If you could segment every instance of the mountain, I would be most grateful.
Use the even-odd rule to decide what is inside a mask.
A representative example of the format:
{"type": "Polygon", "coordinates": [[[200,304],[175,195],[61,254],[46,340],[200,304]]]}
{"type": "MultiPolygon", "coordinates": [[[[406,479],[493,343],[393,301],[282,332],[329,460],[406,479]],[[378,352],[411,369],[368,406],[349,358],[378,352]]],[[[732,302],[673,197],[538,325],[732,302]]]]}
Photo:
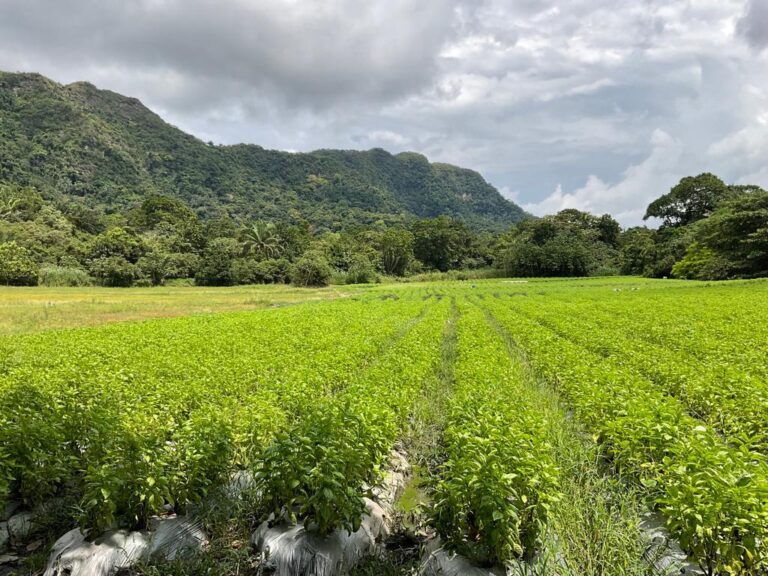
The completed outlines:
{"type": "Polygon", "coordinates": [[[431,163],[421,154],[409,152],[393,155],[379,148],[366,151],[320,150],[309,153],[288,153],[246,144],[223,146],[208,144],[170,125],[137,100],[81,82],[61,86],[39,74],[0,73],[0,181],[33,186],[48,198],[68,200],[75,196],[88,205],[110,211],[132,206],[150,193],[160,193],[182,199],[202,216],[212,216],[223,211],[238,219],[252,218],[292,221],[305,219],[320,227],[334,229],[379,221],[393,223],[446,214],[463,220],[477,230],[501,230],[527,216],[521,208],[504,198],[476,172],[446,164],[431,163]]]}

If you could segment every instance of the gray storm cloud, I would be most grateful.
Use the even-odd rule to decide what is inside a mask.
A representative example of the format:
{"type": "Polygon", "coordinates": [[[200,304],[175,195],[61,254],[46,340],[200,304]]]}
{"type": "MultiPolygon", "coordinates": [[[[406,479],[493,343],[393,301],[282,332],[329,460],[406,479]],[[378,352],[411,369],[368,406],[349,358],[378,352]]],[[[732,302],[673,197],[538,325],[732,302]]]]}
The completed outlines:
{"type": "Polygon", "coordinates": [[[656,0],[618,4],[612,0],[576,0],[566,3],[547,0],[370,0],[327,0],[312,2],[297,0],[5,0],[0,3],[0,69],[38,71],[62,82],[83,80],[139,98],[175,124],[207,140],[230,143],[246,141],[283,149],[306,150],[324,147],[414,149],[438,160],[474,168],[533,212],[542,213],[570,207],[613,212],[626,224],[638,223],[647,203],[683,176],[709,170],[729,180],[768,184],[768,49],[768,3],[761,0],[656,0]]]}
{"type": "Polygon", "coordinates": [[[749,0],[744,14],[738,23],[738,30],[751,46],[759,50],[768,47],[768,3],[763,0],[749,0]]]}
{"type": "MultiPolygon", "coordinates": [[[[230,89],[237,87],[267,91],[288,104],[320,108],[347,100],[384,101],[415,91],[430,82],[436,71],[436,55],[452,32],[453,13],[447,2],[418,3],[395,0],[383,4],[341,0],[314,3],[289,0],[262,2],[199,0],[74,0],[62,2],[54,0],[5,0],[2,5],[2,39],[0,45],[23,61],[48,61],[70,70],[83,66],[114,67],[149,74],[166,73],[186,91],[199,82],[218,82],[230,89]]],[[[208,90],[200,106],[210,105],[208,90]]]]}

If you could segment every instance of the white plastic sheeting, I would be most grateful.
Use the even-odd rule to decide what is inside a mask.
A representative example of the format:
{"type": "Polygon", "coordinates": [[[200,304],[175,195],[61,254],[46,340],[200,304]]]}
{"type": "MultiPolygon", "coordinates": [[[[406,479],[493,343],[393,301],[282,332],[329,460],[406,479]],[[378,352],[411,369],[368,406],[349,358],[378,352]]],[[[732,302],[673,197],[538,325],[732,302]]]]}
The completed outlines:
{"type": "Polygon", "coordinates": [[[474,565],[464,557],[456,554],[450,553],[441,547],[430,554],[422,565],[419,570],[419,576],[504,576],[505,571],[497,567],[491,568],[481,568],[474,565]]]}
{"type": "Polygon", "coordinates": [[[654,512],[647,512],[641,522],[641,528],[647,543],[645,558],[649,563],[653,565],[657,573],[667,576],[677,575],[704,576],[705,572],[696,565],[690,562],[675,540],[671,538],[665,526],[664,518],[661,514],[654,512]]]}
{"type": "Polygon", "coordinates": [[[128,567],[138,562],[144,557],[149,545],[149,538],[146,532],[131,532],[123,530],[109,532],[89,543],[79,529],[73,529],[65,534],[54,544],[44,576],[110,576],[119,569],[128,567]]]}
{"type": "Polygon", "coordinates": [[[151,558],[160,558],[172,560],[184,554],[202,549],[208,539],[197,524],[184,517],[174,517],[157,520],[154,531],[134,531],[120,530],[108,532],[91,542],[87,541],[85,535],[78,529],[74,529],[62,536],[53,546],[44,576],[111,576],[121,568],[126,568],[151,558]]]}
{"type": "Polygon", "coordinates": [[[390,453],[389,462],[389,467],[380,485],[373,488],[373,499],[385,509],[391,512],[397,499],[401,496],[404,490],[411,473],[411,467],[403,453],[394,450],[390,453]]]}
{"type": "Polygon", "coordinates": [[[362,519],[360,528],[354,533],[338,530],[325,537],[306,531],[302,525],[281,524],[271,527],[267,521],[261,524],[252,537],[252,543],[262,556],[262,567],[275,576],[336,576],[345,574],[365,557],[374,553],[378,545],[389,536],[392,525],[394,503],[404,490],[410,468],[404,455],[394,450],[390,456],[390,465],[381,485],[372,490],[376,501],[365,499],[367,513],[362,519]]]}
{"type": "Polygon", "coordinates": [[[327,536],[323,537],[304,529],[302,525],[281,524],[270,527],[268,521],[261,524],[252,537],[252,544],[262,555],[263,568],[275,576],[335,576],[346,573],[368,555],[373,553],[378,542],[386,538],[389,533],[385,511],[379,505],[371,500],[366,499],[367,514],[362,520],[360,528],[354,533],[338,530],[327,536]]]}

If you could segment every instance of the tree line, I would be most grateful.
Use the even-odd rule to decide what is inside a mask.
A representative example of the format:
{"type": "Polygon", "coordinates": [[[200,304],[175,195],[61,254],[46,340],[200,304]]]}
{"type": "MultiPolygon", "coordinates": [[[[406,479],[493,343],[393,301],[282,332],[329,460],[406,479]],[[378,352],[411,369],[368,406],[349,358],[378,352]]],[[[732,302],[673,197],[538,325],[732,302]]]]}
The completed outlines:
{"type": "Polygon", "coordinates": [[[173,281],[208,286],[290,282],[300,286],[320,286],[332,283],[370,283],[384,277],[410,277],[425,272],[465,271],[466,275],[553,277],[627,274],[696,279],[748,278],[768,275],[768,193],[757,186],[728,185],[710,173],[686,178],[647,207],[646,219],[655,219],[659,228],[635,227],[623,230],[613,217],[569,209],[550,216],[526,219],[503,233],[476,232],[462,221],[445,216],[417,220],[396,227],[382,221],[367,225],[353,225],[340,232],[317,231],[308,223],[290,224],[278,221],[239,222],[225,214],[201,219],[183,200],[152,194],[132,209],[109,213],[91,208],[76,199],[54,201],[43,198],[34,188],[9,185],[0,186],[0,283],[14,285],[61,285],[154,286],[173,281]]]}

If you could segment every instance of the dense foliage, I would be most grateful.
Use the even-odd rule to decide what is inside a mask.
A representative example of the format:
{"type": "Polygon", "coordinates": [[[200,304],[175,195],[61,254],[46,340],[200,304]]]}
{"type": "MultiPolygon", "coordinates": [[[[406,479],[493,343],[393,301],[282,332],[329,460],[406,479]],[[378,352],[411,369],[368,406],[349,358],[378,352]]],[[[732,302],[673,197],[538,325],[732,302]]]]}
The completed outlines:
{"type": "Polygon", "coordinates": [[[756,186],[728,185],[710,172],[686,178],[649,205],[644,216],[660,222],[659,229],[633,228],[623,231],[609,214],[598,216],[571,209],[535,220],[507,201],[477,173],[442,164],[432,164],[416,153],[389,154],[381,149],[364,152],[322,150],[306,154],[268,151],[256,146],[213,146],[199,141],[167,124],[135,100],[79,83],[63,87],[35,74],[0,74],[0,284],[70,283],[79,286],[89,281],[106,286],[157,285],[174,279],[194,279],[197,284],[213,286],[294,281],[299,285],[373,282],[378,275],[403,276],[424,272],[492,268],[502,275],[534,277],[608,275],[618,273],[696,279],[725,279],[768,275],[768,193],[756,186]]]}
{"type": "Polygon", "coordinates": [[[0,284],[84,285],[92,282],[105,286],[158,285],[174,279],[188,279],[205,286],[291,282],[300,286],[322,286],[331,283],[370,283],[382,276],[404,276],[431,271],[494,269],[496,274],[517,277],[551,277],[625,274],[696,279],[722,279],[768,275],[768,193],[756,187],[734,187],[709,215],[686,225],[664,224],[657,230],[641,227],[624,229],[609,215],[596,216],[572,209],[538,219],[529,218],[502,234],[476,233],[461,221],[444,216],[414,221],[409,227],[357,226],[338,232],[320,232],[306,222],[296,225],[258,220],[241,224],[226,216],[202,220],[183,201],[154,194],[124,212],[105,213],[71,201],[55,202],[46,200],[34,189],[0,184],[0,284]]]}
{"type": "Polygon", "coordinates": [[[553,216],[526,221],[515,227],[504,240],[505,247],[500,252],[501,266],[507,275],[528,277],[543,276],[548,277],[579,276],[615,274],[616,251],[620,229],[619,223],[607,214],[599,217],[568,208],[553,216]]]}
{"type": "Polygon", "coordinates": [[[324,150],[300,154],[267,150],[255,145],[217,146],[205,143],[169,125],[135,99],[95,88],[86,82],[61,86],[39,75],[0,73],[0,182],[36,187],[46,198],[77,197],[87,207],[111,211],[128,209],[152,193],[183,200],[199,215],[211,218],[222,212],[243,221],[255,218],[297,224],[305,220],[322,230],[340,230],[358,224],[407,224],[416,219],[446,215],[463,220],[476,229],[499,230],[523,218],[523,210],[505,199],[477,173],[444,164],[431,164],[423,156],[412,153],[392,155],[380,149],[363,152],[324,150]]]}
{"type": "MultiPolygon", "coordinates": [[[[365,365],[405,329],[424,306],[420,299],[411,302],[379,301],[375,309],[356,301],[285,308],[259,314],[239,313],[210,318],[192,318],[28,336],[3,343],[3,359],[11,349],[15,359],[4,365],[0,386],[0,500],[10,496],[32,506],[58,494],[68,494],[79,500],[79,521],[85,526],[100,529],[110,525],[142,526],[167,503],[179,511],[202,499],[236,469],[257,465],[261,452],[287,421],[313,417],[310,408],[324,396],[332,397],[341,384],[363,378],[365,365]],[[39,370],[47,372],[47,378],[29,378],[39,370]],[[345,343],[337,342],[339,333],[345,334],[345,343]]],[[[349,419],[367,427],[356,409],[349,419]]],[[[330,412],[322,417],[341,416],[341,412],[330,412]]],[[[337,429],[339,443],[347,438],[337,429]]]]}
{"type": "Polygon", "coordinates": [[[765,283],[748,288],[704,293],[704,289],[653,291],[624,297],[593,292],[581,294],[574,290],[532,291],[488,303],[488,307],[524,351],[538,374],[557,388],[574,409],[575,415],[593,431],[596,441],[603,445],[615,470],[648,494],[664,514],[671,531],[708,574],[762,574],[768,561],[764,538],[768,532],[768,467],[765,460],[765,364],[752,365],[745,359],[760,354],[756,337],[765,333],[765,325],[754,314],[764,314],[765,283]],[[704,309],[708,322],[698,318],[704,309]],[[731,312],[740,319],[731,323],[731,312]]]}
{"type": "Polygon", "coordinates": [[[28,251],[24,247],[20,246],[15,242],[0,243],[0,284],[25,286],[36,285],[38,278],[38,267],[28,251]]]}
{"type": "Polygon", "coordinates": [[[656,231],[639,228],[628,230],[621,235],[620,265],[623,273],[660,277],[672,276],[681,278],[707,280],[768,276],[768,192],[756,186],[728,185],[712,174],[705,173],[697,176],[684,178],[669,192],[650,204],[644,217],[661,219],[661,227],[656,231]]]}
{"type": "Polygon", "coordinates": [[[106,286],[160,285],[174,279],[189,279],[202,286],[293,282],[300,286],[323,286],[332,281],[351,283],[377,282],[379,275],[401,276],[426,269],[449,270],[471,265],[488,265],[492,260],[490,248],[462,222],[444,216],[436,219],[417,220],[410,229],[380,225],[356,227],[346,231],[320,233],[305,222],[298,225],[257,221],[241,225],[225,216],[209,220],[200,219],[185,203],[171,197],[152,195],[128,211],[108,214],[76,204],[47,201],[33,189],[0,184],[0,198],[7,208],[0,218],[0,284],[84,285],[90,283],[106,286]]]}

